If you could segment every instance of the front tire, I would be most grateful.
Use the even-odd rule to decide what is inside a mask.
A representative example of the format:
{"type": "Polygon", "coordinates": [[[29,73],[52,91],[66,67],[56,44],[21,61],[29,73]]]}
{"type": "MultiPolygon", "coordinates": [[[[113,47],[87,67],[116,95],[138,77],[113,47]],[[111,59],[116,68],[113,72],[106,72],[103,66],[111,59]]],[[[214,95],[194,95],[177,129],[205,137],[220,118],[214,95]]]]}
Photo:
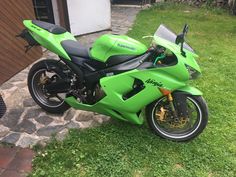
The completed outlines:
{"type": "Polygon", "coordinates": [[[52,95],[47,93],[43,89],[46,83],[46,79],[50,79],[53,77],[63,78],[63,70],[64,64],[61,63],[55,60],[48,59],[37,62],[36,64],[32,65],[34,66],[30,69],[28,76],[28,88],[31,95],[35,102],[43,109],[47,112],[55,114],[60,114],[65,112],[70,106],[64,101],[66,93],[64,95],[60,94],[61,95],[57,94],[52,95]],[[43,81],[45,84],[40,83],[43,81]],[[53,68],[57,68],[58,69],[53,69],[53,68]]]}
{"type": "MultiPolygon", "coordinates": [[[[190,105],[191,103],[196,111],[196,112],[194,116],[188,114],[188,119],[186,118],[189,122],[181,120],[187,125],[182,125],[182,129],[180,128],[181,126],[178,127],[179,124],[172,124],[171,120],[169,119],[167,120],[167,116],[163,116],[166,120],[162,119],[163,120],[159,120],[156,115],[161,115],[157,113],[161,109],[167,110],[163,108],[163,102],[165,101],[165,97],[163,97],[155,101],[149,105],[148,105],[146,109],[146,113],[147,121],[149,126],[154,132],[156,134],[163,138],[168,139],[174,141],[188,141],[193,139],[196,137],[203,131],[207,124],[208,120],[208,110],[207,105],[204,99],[200,96],[186,95],[187,101],[188,101],[190,105]],[[162,124],[169,124],[171,128],[169,128],[166,126],[162,126],[162,124]],[[192,123],[193,119],[196,121],[192,123]],[[178,126],[173,126],[173,125],[177,125],[178,126]]],[[[190,106],[188,105],[188,109],[190,106]]],[[[167,100],[165,103],[166,104],[167,100]]]]}

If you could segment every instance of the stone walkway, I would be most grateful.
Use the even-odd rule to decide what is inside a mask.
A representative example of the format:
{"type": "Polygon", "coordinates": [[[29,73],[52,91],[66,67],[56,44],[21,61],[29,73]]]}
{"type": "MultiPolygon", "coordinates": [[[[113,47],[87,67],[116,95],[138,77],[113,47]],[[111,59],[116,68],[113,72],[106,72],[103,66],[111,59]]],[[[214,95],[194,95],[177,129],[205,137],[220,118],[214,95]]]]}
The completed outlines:
{"type": "MultiPolygon", "coordinates": [[[[21,147],[27,147],[37,144],[35,143],[45,144],[49,140],[51,135],[55,134],[58,139],[63,139],[70,128],[85,128],[98,125],[109,120],[109,118],[105,116],[89,112],[82,111],[78,111],[71,109],[62,115],[57,115],[49,114],[44,111],[34,102],[29,94],[27,87],[27,77],[30,67],[26,68],[0,87],[1,92],[8,108],[8,110],[4,117],[0,121],[0,141],[3,142],[14,144],[21,147]]],[[[116,7],[112,7],[112,30],[92,34],[77,38],[80,42],[86,45],[91,45],[94,40],[99,36],[106,33],[125,34],[130,28],[140,8],[116,7]]],[[[58,57],[49,52],[44,54],[43,58],[56,58],[58,57]]]]}

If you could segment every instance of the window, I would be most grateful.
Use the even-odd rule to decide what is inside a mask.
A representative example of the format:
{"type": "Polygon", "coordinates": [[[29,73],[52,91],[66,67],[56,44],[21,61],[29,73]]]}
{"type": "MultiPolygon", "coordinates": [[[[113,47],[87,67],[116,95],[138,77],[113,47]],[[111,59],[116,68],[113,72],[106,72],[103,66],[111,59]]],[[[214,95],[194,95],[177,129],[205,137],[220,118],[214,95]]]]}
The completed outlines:
{"type": "Polygon", "coordinates": [[[35,13],[36,19],[39,20],[51,23],[55,23],[54,19],[52,3],[51,0],[33,0],[34,9],[35,13]]]}

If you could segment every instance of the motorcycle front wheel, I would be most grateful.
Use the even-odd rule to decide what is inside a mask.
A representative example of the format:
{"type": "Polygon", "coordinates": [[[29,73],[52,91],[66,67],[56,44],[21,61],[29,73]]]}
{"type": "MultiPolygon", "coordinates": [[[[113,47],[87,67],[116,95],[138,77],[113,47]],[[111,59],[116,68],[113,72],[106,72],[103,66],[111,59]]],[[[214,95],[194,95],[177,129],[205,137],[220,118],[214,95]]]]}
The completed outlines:
{"type": "Polygon", "coordinates": [[[179,116],[177,117],[173,115],[170,104],[167,98],[163,97],[159,99],[148,105],[146,109],[146,113],[147,121],[149,126],[154,132],[156,134],[163,138],[168,139],[174,141],[188,141],[193,139],[199,135],[203,131],[207,124],[208,120],[208,110],[207,105],[204,99],[200,96],[186,95],[186,104],[187,104],[186,108],[187,116],[183,117],[179,116]]]}

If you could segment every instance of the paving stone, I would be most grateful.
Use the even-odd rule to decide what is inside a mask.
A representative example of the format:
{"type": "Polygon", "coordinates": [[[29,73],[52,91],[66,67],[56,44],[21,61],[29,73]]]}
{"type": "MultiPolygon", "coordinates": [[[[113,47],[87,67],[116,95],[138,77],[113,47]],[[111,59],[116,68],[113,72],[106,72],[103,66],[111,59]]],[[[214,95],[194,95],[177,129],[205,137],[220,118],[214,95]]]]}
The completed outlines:
{"type": "Polygon", "coordinates": [[[94,127],[98,127],[102,122],[101,123],[97,122],[99,121],[94,120],[90,121],[89,127],[86,126],[86,124],[85,125],[83,121],[83,126],[85,126],[84,128],[94,127]]]}
{"type": "Polygon", "coordinates": [[[88,121],[80,122],[80,128],[82,128],[82,129],[91,127],[92,123],[92,120],[88,121]]]}
{"type": "Polygon", "coordinates": [[[22,69],[21,73],[26,75],[27,77],[30,69],[29,65],[28,67],[26,67],[23,71],[22,69]]]}
{"type": "Polygon", "coordinates": [[[101,123],[106,122],[110,120],[110,117],[103,115],[95,115],[94,118],[95,121],[101,124],[101,123]]]}
{"type": "Polygon", "coordinates": [[[4,83],[1,87],[2,90],[6,90],[12,88],[14,85],[12,83],[6,82],[8,83],[4,83]]]}
{"type": "Polygon", "coordinates": [[[35,118],[39,116],[39,115],[42,111],[42,109],[40,108],[31,108],[33,109],[29,109],[26,114],[25,113],[24,119],[35,118]]]}
{"type": "Polygon", "coordinates": [[[49,117],[51,116],[45,115],[43,116],[42,116],[35,118],[36,121],[41,124],[46,125],[50,124],[53,120],[53,118],[49,117]]]}
{"type": "Polygon", "coordinates": [[[55,126],[50,126],[41,128],[37,131],[37,135],[42,136],[47,136],[48,137],[52,135],[53,134],[57,133],[62,130],[64,126],[62,125],[59,125],[55,126]]]}
{"type": "Polygon", "coordinates": [[[18,140],[20,138],[20,134],[18,133],[11,133],[11,134],[3,138],[1,141],[2,142],[13,144],[15,144],[18,140]]]}
{"type": "Polygon", "coordinates": [[[2,125],[0,125],[0,138],[6,136],[9,132],[9,128],[2,125]]]}
{"type": "Polygon", "coordinates": [[[22,83],[24,82],[20,83],[19,83],[15,85],[16,87],[21,88],[25,88],[26,84],[27,83],[22,83]]]}
{"type": "Polygon", "coordinates": [[[55,138],[59,141],[61,141],[65,139],[68,134],[69,130],[68,132],[68,129],[64,129],[58,133],[57,134],[55,138]]]}
{"type": "Polygon", "coordinates": [[[94,116],[93,112],[91,112],[81,111],[78,116],[77,118],[76,116],[76,121],[80,122],[92,120],[94,116]]]}
{"type": "Polygon", "coordinates": [[[23,120],[21,123],[16,126],[17,127],[12,128],[13,131],[18,132],[25,132],[29,134],[31,134],[35,132],[36,130],[36,128],[35,123],[34,125],[31,121],[27,120],[23,120]]]}
{"type": "Polygon", "coordinates": [[[17,125],[18,121],[19,121],[20,117],[22,114],[24,110],[23,108],[18,108],[16,109],[10,109],[1,120],[0,123],[1,121],[3,125],[7,127],[11,128],[17,125]]]}
{"type": "Polygon", "coordinates": [[[18,140],[18,141],[16,145],[24,148],[29,147],[31,147],[36,144],[39,140],[38,138],[32,137],[27,135],[22,137],[18,140]]]}
{"type": "Polygon", "coordinates": [[[70,120],[75,116],[76,112],[74,109],[70,109],[67,113],[65,117],[64,116],[64,120],[70,121],[68,120],[70,120]]]}
{"type": "Polygon", "coordinates": [[[0,176],[2,174],[5,169],[1,168],[0,169],[0,176]]]}
{"type": "Polygon", "coordinates": [[[58,118],[59,117],[63,117],[65,113],[48,113],[46,112],[47,115],[53,117],[58,118]]]}
{"type": "Polygon", "coordinates": [[[15,91],[12,91],[10,95],[4,100],[7,105],[9,109],[19,107],[19,108],[23,107],[23,103],[22,99],[23,100],[27,97],[29,97],[29,93],[26,91],[25,90],[25,89],[15,87],[17,88],[13,90],[15,91]]]}
{"type": "Polygon", "coordinates": [[[26,177],[26,175],[18,172],[19,171],[13,170],[5,170],[1,175],[1,177],[26,177]]]}
{"type": "Polygon", "coordinates": [[[16,158],[23,158],[27,160],[32,160],[32,158],[33,158],[35,154],[34,151],[29,148],[21,148],[20,151],[18,151],[16,158]]]}
{"type": "Polygon", "coordinates": [[[27,79],[27,74],[23,72],[21,72],[19,73],[13,77],[8,81],[12,82],[16,82],[23,81],[27,79]]]}
{"type": "Polygon", "coordinates": [[[67,124],[66,125],[67,128],[72,129],[76,129],[80,128],[80,125],[78,123],[71,121],[73,122],[71,122],[67,124]]]}
{"type": "Polygon", "coordinates": [[[37,146],[38,145],[43,148],[46,147],[47,143],[49,142],[49,138],[47,139],[46,140],[45,138],[40,140],[37,142],[37,146]]]}
{"type": "Polygon", "coordinates": [[[32,107],[36,105],[35,101],[31,98],[27,98],[29,99],[25,99],[23,102],[23,106],[26,107],[32,107]]]}
{"type": "Polygon", "coordinates": [[[13,148],[9,147],[3,147],[5,148],[0,148],[0,156],[1,154],[0,158],[1,156],[0,161],[0,168],[6,169],[11,161],[12,161],[16,154],[18,150],[18,148],[14,147],[13,148]]]}

